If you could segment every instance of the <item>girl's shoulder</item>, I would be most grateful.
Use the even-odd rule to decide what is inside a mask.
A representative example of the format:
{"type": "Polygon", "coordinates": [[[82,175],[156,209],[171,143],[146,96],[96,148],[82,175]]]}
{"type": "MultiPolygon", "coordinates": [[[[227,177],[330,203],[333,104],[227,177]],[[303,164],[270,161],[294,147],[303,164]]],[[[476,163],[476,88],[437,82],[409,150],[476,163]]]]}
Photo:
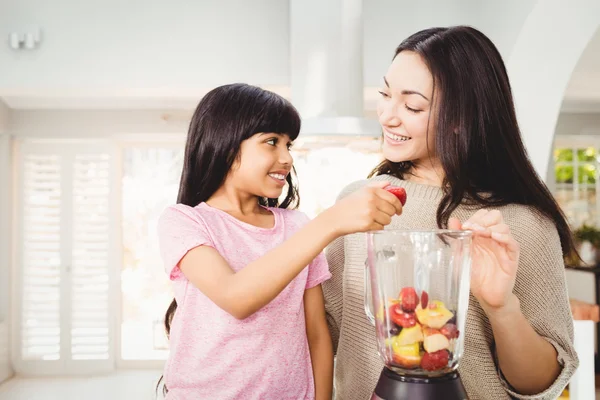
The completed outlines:
{"type": "Polygon", "coordinates": [[[159,229],[163,229],[167,227],[187,225],[188,226],[203,226],[203,214],[201,206],[192,207],[184,204],[179,203],[167,206],[160,215],[158,221],[158,225],[159,229]]]}
{"type": "Polygon", "coordinates": [[[166,219],[183,216],[194,217],[199,215],[199,207],[193,207],[183,204],[180,203],[176,204],[172,204],[167,206],[162,212],[159,219],[166,219]]]}
{"type": "Polygon", "coordinates": [[[305,213],[301,211],[296,209],[291,209],[277,208],[269,208],[272,212],[280,215],[284,220],[288,222],[292,222],[299,225],[303,225],[310,221],[310,217],[305,213]]]}

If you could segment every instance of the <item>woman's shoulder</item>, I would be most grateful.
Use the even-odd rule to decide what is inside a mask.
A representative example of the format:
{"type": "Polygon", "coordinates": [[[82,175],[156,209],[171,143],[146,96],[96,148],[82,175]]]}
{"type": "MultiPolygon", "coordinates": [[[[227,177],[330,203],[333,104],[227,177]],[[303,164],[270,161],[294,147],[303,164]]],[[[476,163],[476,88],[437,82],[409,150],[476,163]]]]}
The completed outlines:
{"type": "Polygon", "coordinates": [[[505,223],[508,225],[514,237],[520,245],[522,252],[527,252],[531,250],[550,247],[560,249],[561,245],[560,238],[556,224],[554,220],[540,211],[536,207],[520,204],[510,204],[497,208],[501,213],[505,223]]]}
{"type": "Polygon", "coordinates": [[[541,231],[556,230],[555,223],[552,219],[533,206],[518,204],[509,204],[498,208],[502,215],[505,222],[511,229],[520,227],[535,231],[541,231]]]}

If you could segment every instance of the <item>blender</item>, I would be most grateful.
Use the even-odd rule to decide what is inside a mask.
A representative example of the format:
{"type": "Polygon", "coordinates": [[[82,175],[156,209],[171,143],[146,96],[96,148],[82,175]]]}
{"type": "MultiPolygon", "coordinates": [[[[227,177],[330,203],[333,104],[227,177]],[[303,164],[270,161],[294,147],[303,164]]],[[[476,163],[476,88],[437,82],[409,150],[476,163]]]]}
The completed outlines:
{"type": "Polygon", "coordinates": [[[396,230],[385,230],[367,233],[367,258],[365,272],[365,311],[375,329],[379,354],[385,365],[371,399],[377,400],[424,399],[464,400],[468,398],[457,370],[463,351],[464,331],[469,300],[472,232],[443,230],[418,231],[396,230]]]}

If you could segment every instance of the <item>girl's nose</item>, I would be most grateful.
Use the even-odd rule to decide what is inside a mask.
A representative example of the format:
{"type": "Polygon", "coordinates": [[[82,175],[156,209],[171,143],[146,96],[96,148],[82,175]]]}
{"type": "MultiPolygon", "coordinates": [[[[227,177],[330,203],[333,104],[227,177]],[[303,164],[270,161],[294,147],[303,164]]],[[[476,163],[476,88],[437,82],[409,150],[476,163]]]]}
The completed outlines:
{"type": "Polygon", "coordinates": [[[279,162],[284,165],[291,165],[293,162],[293,157],[289,149],[286,148],[280,152],[279,162]]]}

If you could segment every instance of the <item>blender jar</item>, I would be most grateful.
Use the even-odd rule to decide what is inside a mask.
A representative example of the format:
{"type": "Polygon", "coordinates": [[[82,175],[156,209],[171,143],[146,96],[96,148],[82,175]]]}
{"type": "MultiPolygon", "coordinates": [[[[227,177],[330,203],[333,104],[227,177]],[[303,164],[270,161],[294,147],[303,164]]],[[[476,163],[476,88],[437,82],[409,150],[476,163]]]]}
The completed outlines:
{"type": "Polygon", "coordinates": [[[472,233],[465,231],[439,230],[425,231],[385,230],[367,233],[368,254],[365,271],[365,310],[368,317],[375,326],[379,353],[388,368],[400,375],[432,377],[444,375],[456,370],[463,351],[464,333],[469,296],[472,233]]]}

